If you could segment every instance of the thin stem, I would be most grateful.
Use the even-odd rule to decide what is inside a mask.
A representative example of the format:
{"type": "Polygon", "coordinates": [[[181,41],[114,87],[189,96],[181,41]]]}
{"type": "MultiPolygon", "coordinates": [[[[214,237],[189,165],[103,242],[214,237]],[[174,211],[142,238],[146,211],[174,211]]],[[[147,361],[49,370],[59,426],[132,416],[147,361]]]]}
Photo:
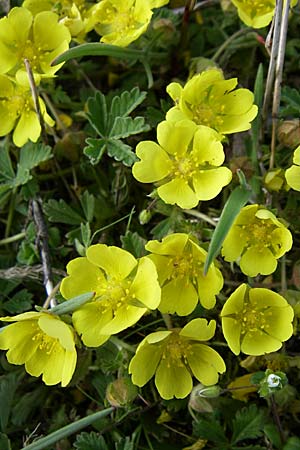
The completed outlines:
{"type": "Polygon", "coordinates": [[[162,317],[168,330],[171,330],[173,327],[171,316],[168,314],[166,314],[162,313],[162,317]]]}
{"type": "Polygon", "coordinates": [[[38,200],[32,200],[32,208],[34,221],[37,229],[37,242],[39,249],[42,263],[44,278],[44,284],[47,295],[52,297],[49,302],[51,307],[55,307],[56,303],[55,298],[52,298],[53,287],[52,278],[52,273],[50,261],[50,255],[48,243],[48,234],[46,225],[44,219],[41,204],[38,200]]]}
{"type": "Polygon", "coordinates": [[[285,441],[284,435],[280,419],[277,409],[276,403],[273,394],[271,394],[269,398],[270,398],[271,408],[276,427],[277,427],[280,436],[281,444],[283,445],[285,441]]]}
{"type": "Polygon", "coordinates": [[[134,347],[129,344],[125,343],[124,341],[120,339],[115,336],[111,336],[110,339],[110,340],[119,350],[123,349],[127,350],[131,353],[135,353],[136,349],[134,347]]]}
{"type": "Polygon", "coordinates": [[[9,244],[13,242],[15,242],[22,239],[26,236],[26,233],[24,231],[13,236],[5,238],[1,240],[0,241],[0,246],[3,245],[9,244]]]}
{"type": "Polygon", "coordinates": [[[10,201],[8,214],[6,226],[5,231],[5,238],[8,238],[9,236],[12,223],[13,219],[15,206],[16,198],[16,190],[15,188],[12,192],[10,201]]]}
{"type": "Polygon", "coordinates": [[[257,34],[250,28],[242,28],[230,36],[219,48],[216,53],[212,56],[211,60],[216,62],[217,60],[224,51],[231,43],[233,41],[240,36],[245,34],[252,33],[257,34]]]}
{"type": "Polygon", "coordinates": [[[275,74],[274,93],[273,97],[272,118],[272,130],[271,151],[269,168],[271,169],[274,167],[275,157],[276,138],[278,121],[278,114],[280,102],[281,92],[281,87],[283,70],[285,54],[286,45],[286,41],[288,26],[289,11],[290,5],[290,0],[286,0],[283,12],[282,18],[282,22],[280,31],[280,35],[276,65],[275,74]]]}
{"type": "Polygon", "coordinates": [[[38,93],[36,85],[31,67],[29,60],[25,57],[24,62],[25,66],[28,77],[30,87],[34,105],[35,109],[41,128],[41,133],[44,139],[44,142],[47,142],[47,137],[45,131],[45,127],[44,120],[42,115],[40,106],[38,93]]]}

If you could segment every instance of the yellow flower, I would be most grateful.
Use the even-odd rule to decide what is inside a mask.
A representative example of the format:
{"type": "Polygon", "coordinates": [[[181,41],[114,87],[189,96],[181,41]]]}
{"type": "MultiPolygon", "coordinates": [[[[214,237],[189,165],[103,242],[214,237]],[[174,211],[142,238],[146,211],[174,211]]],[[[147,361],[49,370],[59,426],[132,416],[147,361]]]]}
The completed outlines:
{"type": "MultiPolygon", "coordinates": [[[[233,4],[237,7],[239,16],[242,21],[247,25],[254,28],[262,28],[267,26],[272,21],[275,11],[276,4],[276,0],[231,0],[233,4]]],[[[291,6],[295,6],[297,4],[297,0],[291,0],[291,6]]]]}
{"type": "Polygon", "coordinates": [[[292,248],[292,235],[285,225],[278,220],[271,212],[256,204],[243,208],[235,220],[223,244],[222,253],[226,261],[233,262],[237,260],[243,273],[251,277],[253,277],[259,274],[266,275],[273,273],[277,267],[277,260],[292,248]]]}
{"type": "MultiPolygon", "coordinates": [[[[11,132],[14,128],[13,137],[13,141],[16,146],[21,147],[29,140],[36,143],[41,133],[41,128],[37,114],[35,110],[31,92],[29,86],[22,86],[14,83],[6,76],[0,75],[0,136],[4,136],[11,132]]],[[[54,122],[51,117],[47,114],[45,105],[42,99],[39,98],[40,107],[44,120],[48,125],[53,126],[54,122]]]]}
{"type": "Polygon", "coordinates": [[[261,355],[279,350],[282,346],[282,342],[287,340],[293,335],[293,328],[292,323],[294,315],[293,309],[282,296],[268,289],[262,288],[251,288],[245,284],[241,284],[232,294],[225,303],[221,313],[223,334],[231,350],[234,354],[238,355],[241,351],[246,354],[256,356],[261,355]]]}
{"type": "Polygon", "coordinates": [[[225,363],[219,354],[208,346],[204,342],[212,338],[215,332],[216,322],[213,320],[208,323],[206,319],[198,318],[191,321],[182,329],[175,329],[168,331],[160,331],[152,333],[146,337],[139,345],[134,356],[129,365],[129,373],[132,374],[132,382],[138,386],[143,387],[155,374],[155,383],[161,397],[168,400],[174,397],[179,398],[185,398],[193,389],[192,374],[204,385],[212,385],[218,383],[218,373],[224,373],[226,369],[225,363]]]}
{"type": "Polygon", "coordinates": [[[145,246],[148,251],[153,253],[149,256],[155,264],[157,269],[160,284],[162,288],[161,301],[158,309],[163,313],[176,313],[181,316],[189,315],[195,308],[199,300],[203,307],[210,309],[214,307],[216,300],[215,296],[219,293],[223,286],[223,278],[221,272],[212,263],[206,276],[202,274],[207,252],[191,239],[188,234],[180,233],[176,233],[163,238],[162,242],[156,241],[149,241],[145,246]]]}
{"type": "Polygon", "coordinates": [[[9,12],[8,16],[0,19],[0,73],[16,76],[17,81],[23,84],[23,80],[27,78],[24,62],[25,58],[29,60],[37,84],[41,77],[53,77],[56,71],[60,68],[62,64],[51,67],[51,63],[56,56],[67,50],[71,37],[67,28],[62,24],[58,23],[58,16],[50,11],[41,12],[33,18],[32,14],[28,9],[21,7],[15,7],[9,12]]]}
{"type": "Polygon", "coordinates": [[[94,300],[85,304],[73,313],[72,317],[75,328],[82,337],[83,342],[87,346],[95,347],[101,345],[109,339],[110,335],[115,334],[135,324],[148,309],[154,309],[158,307],[160,301],[161,291],[158,283],[155,265],[147,256],[137,260],[128,252],[117,247],[98,244],[87,248],[86,257],[77,258],[69,262],[67,269],[69,276],[62,280],[61,291],[64,298],[69,299],[86,292],[95,291],[94,300]]]}
{"type": "Polygon", "coordinates": [[[285,171],[285,176],[287,184],[293,189],[297,191],[300,191],[300,146],[298,146],[294,152],[293,161],[294,164],[289,168],[285,171]]]}
{"type": "Polygon", "coordinates": [[[176,204],[182,208],[194,208],[200,200],[209,200],[217,196],[223,188],[231,181],[232,175],[230,170],[225,167],[220,167],[224,161],[225,157],[219,134],[210,128],[203,126],[198,126],[190,120],[182,120],[178,122],[163,121],[159,124],[157,130],[157,138],[159,145],[151,141],[144,141],[137,144],[136,153],[141,160],[133,165],[132,173],[137,180],[144,183],[159,182],[157,193],[165,203],[176,204]]]}
{"type": "Polygon", "coordinates": [[[253,93],[247,89],[238,89],[234,90],[238,82],[236,78],[225,80],[221,71],[214,67],[194,76],[182,87],[179,83],[173,82],[167,86],[168,93],[177,105],[168,111],[166,116],[167,120],[177,121],[186,118],[193,120],[197,125],[204,125],[212,128],[223,134],[228,134],[248,130],[251,126],[250,122],[256,117],[258,109],[256,105],[253,105],[254,97],[253,93]]]}
{"type": "Polygon", "coordinates": [[[102,36],[100,42],[125,47],[140,37],[141,34],[145,32],[150,22],[152,16],[152,12],[149,1],[145,0],[103,0],[90,8],[87,20],[87,32],[94,28],[97,33],[102,36]]]}
{"type": "Polygon", "coordinates": [[[77,357],[74,338],[74,332],[72,328],[57,317],[47,313],[27,312],[13,317],[1,317],[0,321],[15,322],[0,330],[0,349],[7,350],[7,360],[12,364],[20,365],[25,364],[25,370],[31,375],[37,377],[41,376],[45,384],[50,385],[54,385],[61,382],[63,388],[70,382],[75,369],[77,357]]]}
{"type": "Polygon", "coordinates": [[[85,0],[59,0],[61,1],[53,0],[25,0],[22,5],[24,7],[31,11],[34,16],[43,11],[51,11],[57,14],[60,18],[60,23],[62,23],[69,29],[71,36],[82,41],[86,33],[85,30],[85,23],[84,23],[88,10],[93,5],[85,0]]]}

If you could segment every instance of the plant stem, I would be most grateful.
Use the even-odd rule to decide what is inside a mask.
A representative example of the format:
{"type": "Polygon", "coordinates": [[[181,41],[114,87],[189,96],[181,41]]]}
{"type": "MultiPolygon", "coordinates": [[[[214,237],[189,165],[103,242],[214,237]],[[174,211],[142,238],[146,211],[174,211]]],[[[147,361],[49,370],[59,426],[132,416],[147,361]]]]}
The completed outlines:
{"type": "Polygon", "coordinates": [[[250,28],[242,28],[230,36],[219,48],[216,53],[212,56],[211,60],[216,62],[219,57],[224,51],[231,43],[233,41],[240,36],[245,34],[252,33],[256,33],[250,28]]]}
{"type": "Polygon", "coordinates": [[[26,233],[24,231],[13,236],[5,238],[1,240],[0,241],[0,246],[2,245],[11,244],[9,243],[15,242],[19,240],[24,238],[26,235],[26,233]]]}
{"type": "Polygon", "coordinates": [[[279,107],[280,103],[281,89],[282,78],[284,62],[285,55],[286,41],[288,26],[288,21],[290,4],[290,0],[286,0],[282,16],[282,21],[280,31],[277,60],[276,59],[275,77],[272,112],[272,130],[271,151],[269,167],[271,170],[274,166],[275,158],[276,136],[277,132],[278,116],[279,107]]]}

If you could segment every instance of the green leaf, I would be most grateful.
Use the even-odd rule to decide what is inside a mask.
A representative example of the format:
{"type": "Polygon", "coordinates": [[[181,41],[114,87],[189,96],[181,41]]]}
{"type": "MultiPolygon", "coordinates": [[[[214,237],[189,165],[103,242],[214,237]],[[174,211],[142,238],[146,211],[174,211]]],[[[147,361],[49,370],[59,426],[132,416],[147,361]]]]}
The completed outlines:
{"type": "Polygon", "coordinates": [[[217,444],[227,444],[228,442],[224,432],[223,428],[219,422],[213,419],[210,421],[203,419],[199,419],[198,423],[194,423],[194,432],[197,438],[206,439],[213,442],[217,444]]]}
{"type": "Polygon", "coordinates": [[[81,223],[80,227],[81,231],[81,239],[84,246],[86,248],[90,245],[91,241],[91,231],[90,227],[89,222],[85,223],[81,223]]]}
{"type": "Polygon", "coordinates": [[[89,193],[87,190],[80,196],[80,199],[81,205],[87,221],[90,222],[92,221],[94,213],[95,199],[94,195],[89,193]]]}
{"type": "Polygon", "coordinates": [[[145,247],[146,240],[143,238],[136,232],[127,231],[125,235],[120,237],[122,244],[122,248],[126,250],[132,254],[137,258],[144,256],[146,254],[145,247]]]}
{"type": "MultiPolygon", "coordinates": [[[[263,66],[264,65],[260,64],[257,73],[254,88],[254,102],[258,107],[258,113],[254,121],[252,122],[251,133],[252,146],[251,151],[251,159],[255,172],[258,177],[259,173],[258,151],[260,131],[262,122],[261,117],[261,113],[263,101],[264,91],[263,66]]],[[[258,195],[259,189],[259,185],[255,186],[255,190],[258,195]]]]}
{"type": "Polygon", "coordinates": [[[122,438],[119,442],[115,443],[115,450],[134,450],[134,442],[127,436],[126,438],[122,438]]]}
{"type": "Polygon", "coordinates": [[[17,314],[30,310],[32,306],[33,296],[30,292],[27,291],[27,289],[22,289],[19,291],[10,299],[3,305],[3,308],[11,314],[17,314]]]}
{"type": "Polygon", "coordinates": [[[87,117],[90,123],[95,130],[103,139],[107,134],[107,105],[105,96],[99,91],[97,91],[94,97],[89,97],[87,104],[88,110],[87,117]]]}
{"type": "Polygon", "coordinates": [[[80,225],[81,222],[84,222],[84,218],[77,212],[71,207],[62,199],[58,200],[50,199],[44,206],[44,211],[48,218],[52,222],[58,222],[67,224],[72,225],[80,225]]]}
{"type": "Polygon", "coordinates": [[[300,438],[295,436],[289,438],[283,448],[283,450],[300,450],[300,438]]]}
{"type": "Polygon", "coordinates": [[[15,393],[20,379],[17,374],[13,372],[6,375],[0,377],[0,406],[1,404],[0,411],[0,432],[5,432],[7,427],[10,414],[15,393]]]}
{"type": "Polygon", "coordinates": [[[31,389],[30,392],[23,394],[22,395],[19,400],[14,406],[12,411],[11,418],[12,423],[18,427],[23,425],[27,425],[28,418],[32,415],[33,410],[43,406],[45,398],[48,394],[44,387],[40,387],[34,390],[31,389]]]}
{"type": "Polygon", "coordinates": [[[0,446],[1,450],[11,450],[10,440],[9,439],[7,435],[3,433],[0,433],[0,446]]]}
{"type": "Polygon", "coordinates": [[[130,117],[116,117],[112,127],[109,133],[109,137],[114,139],[125,138],[132,135],[144,132],[149,131],[150,127],[147,123],[146,125],[144,117],[135,117],[134,119],[130,117]]]}
{"type": "Polygon", "coordinates": [[[31,170],[36,167],[42,162],[46,161],[52,158],[51,147],[45,145],[41,143],[36,144],[29,142],[21,149],[20,154],[20,159],[17,168],[17,173],[13,183],[12,187],[15,187],[26,184],[32,177],[30,173],[31,170]]]}
{"type": "Polygon", "coordinates": [[[233,190],[228,199],[221,214],[220,219],[216,227],[214,232],[208,249],[208,253],[206,259],[204,267],[204,273],[206,274],[212,262],[218,254],[223,242],[229,231],[236,217],[239,213],[241,209],[248,201],[251,195],[251,191],[243,186],[239,186],[233,190]]]}
{"type": "Polygon", "coordinates": [[[99,163],[106,149],[107,141],[103,139],[88,138],[87,137],[86,142],[88,144],[84,149],[84,153],[90,160],[91,164],[95,165],[99,163]]]}
{"type": "Polygon", "coordinates": [[[137,158],[135,154],[132,150],[130,146],[126,144],[119,140],[112,139],[107,142],[107,152],[109,156],[114,158],[115,160],[123,162],[124,165],[128,166],[132,166],[133,163],[137,161],[137,158]]]}
{"type": "Polygon", "coordinates": [[[120,117],[125,117],[129,115],[137,106],[143,102],[146,97],[147,93],[143,91],[140,91],[138,87],[134,87],[131,91],[125,91],[119,96],[114,97],[111,103],[110,110],[110,114],[113,118],[120,117]]]}
{"type": "Polygon", "coordinates": [[[12,166],[11,161],[9,154],[8,146],[4,144],[0,146],[0,181],[4,181],[11,180],[15,177],[15,174],[12,166]]]}
{"type": "Polygon", "coordinates": [[[261,436],[263,434],[264,418],[264,414],[254,403],[248,407],[243,408],[237,412],[234,420],[233,421],[233,433],[231,441],[232,444],[236,444],[240,441],[247,439],[254,439],[261,436]]]}
{"type": "Polygon", "coordinates": [[[280,110],[280,115],[282,116],[295,115],[300,115],[300,94],[299,90],[286,86],[282,88],[281,97],[281,102],[286,105],[280,110]]]}
{"type": "Polygon", "coordinates": [[[75,448],[78,450],[109,450],[109,449],[105,441],[104,437],[100,435],[93,431],[90,433],[85,432],[79,433],[81,434],[77,436],[73,446],[75,448]]]}
{"type": "Polygon", "coordinates": [[[27,450],[41,450],[45,449],[51,445],[69,436],[90,425],[96,421],[105,417],[113,412],[115,408],[108,408],[103,410],[87,416],[61,428],[46,436],[41,438],[29,445],[23,448],[27,450]]]}

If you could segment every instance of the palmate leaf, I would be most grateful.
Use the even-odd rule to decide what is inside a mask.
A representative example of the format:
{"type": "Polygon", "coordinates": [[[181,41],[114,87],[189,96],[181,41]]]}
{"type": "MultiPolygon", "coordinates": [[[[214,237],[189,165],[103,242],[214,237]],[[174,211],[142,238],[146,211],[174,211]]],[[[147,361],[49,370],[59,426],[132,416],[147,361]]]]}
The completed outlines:
{"type": "Polygon", "coordinates": [[[52,156],[51,151],[51,147],[43,144],[38,142],[38,144],[29,142],[21,149],[20,154],[20,159],[17,168],[17,173],[13,183],[13,187],[15,187],[26,184],[33,177],[30,173],[31,170],[36,167],[42,162],[49,160],[52,156]]]}
{"type": "Polygon", "coordinates": [[[285,117],[291,115],[295,115],[299,116],[300,114],[300,94],[299,90],[285,86],[282,90],[281,97],[281,101],[284,105],[280,110],[280,116],[285,117]]]}
{"type": "Polygon", "coordinates": [[[148,131],[150,129],[149,125],[145,124],[145,119],[142,117],[137,117],[133,118],[129,117],[116,117],[114,121],[113,125],[109,133],[109,137],[116,139],[125,138],[132,135],[148,131]]]}
{"type": "Polygon", "coordinates": [[[14,179],[15,175],[9,154],[8,146],[6,145],[1,145],[0,148],[0,181],[2,182],[9,181],[9,182],[14,179]]]}
{"type": "Polygon", "coordinates": [[[258,437],[262,436],[263,432],[264,422],[264,413],[253,404],[238,411],[233,421],[233,433],[231,441],[232,444],[236,444],[241,441],[247,439],[254,439],[258,437]]]}
{"type": "Polygon", "coordinates": [[[132,254],[137,258],[139,258],[145,255],[146,253],[145,248],[146,240],[143,238],[136,232],[127,231],[125,235],[120,237],[122,243],[122,247],[123,249],[128,251],[132,254]]]}
{"type": "Polygon", "coordinates": [[[194,423],[194,433],[197,438],[205,439],[214,442],[215,444],[219,444],[218,448],[221,448],[222,444],[228,444],[228,441],[225,435],[223,428],[220,423],[216,420],[212,418],[211,421],[203,419],[199,419],[198,423],[194,423]]]}
{"type": "Polygon", "coordinates": [[[136,160],[137,162],[137,158],[135,154],[132,150],[131,147],[120,140],[114,139],[112,139],[107,142],[107,151],[108,155],[114,158],[115,160],[123,162],[123,164],[130,167],[136,160]]]}

